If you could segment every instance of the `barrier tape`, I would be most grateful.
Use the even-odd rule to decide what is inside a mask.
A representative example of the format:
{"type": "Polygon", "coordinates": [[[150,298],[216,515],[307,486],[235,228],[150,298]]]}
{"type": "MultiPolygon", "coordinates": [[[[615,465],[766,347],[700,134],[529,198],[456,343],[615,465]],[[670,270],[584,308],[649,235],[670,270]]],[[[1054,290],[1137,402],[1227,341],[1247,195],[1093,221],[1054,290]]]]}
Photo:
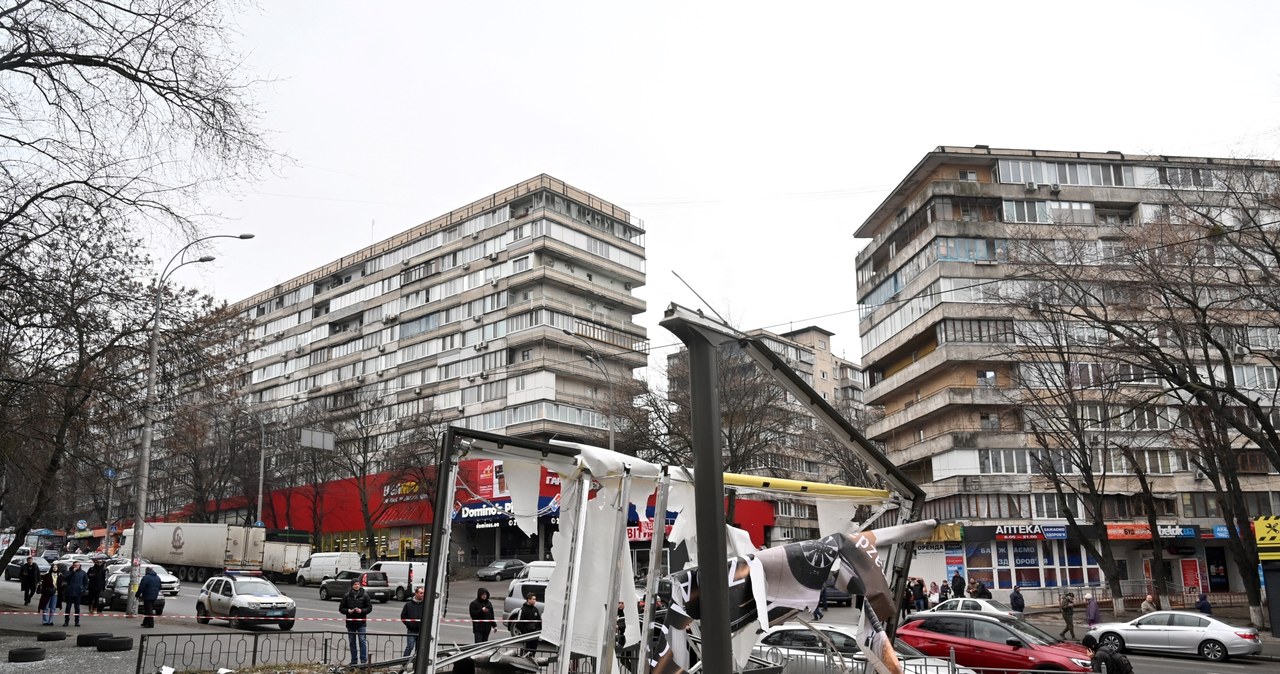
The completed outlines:
{"type": "MultiPolygon", "coordinates": [[[[83,613],[79,619],[90,619],[103,618],[118,619],[123,618],[134,619],[150,617],[166,619],[171,618],[192,619],[209,618],[213,620],[227,620],[230,616],[208,616],[169,614],[147,616],[141,613],[131,616],[125,613],[83,613]]],[[[285,616],[270,617],[262,616],[236,616],[236,620],[251,621],[257,620],[275,622],[285,619],[300,621],[347,621],[346,616],[328,617],[297,617],[289,618],[285,616]]],[[[401,623],[401,618],[352,618],[351,622],[388,622],[401,623]]],[[[0,615],[27,616],[36,616],[47,615],[40,612],[16,611],[0,611],[0,615]]],[[[494,620],[477,621],[470,619],[446,619],[440,619],[440,623],[459,623],[498,622],[494,620]]],[[[58,610],[52,615],[56,623],[56,618],[70,615],[76,620],[75,614],[65,614],[58,610]]],[[[502,623],[507,624],[515,624],[540,621],[509,620],[502,623]]]]}

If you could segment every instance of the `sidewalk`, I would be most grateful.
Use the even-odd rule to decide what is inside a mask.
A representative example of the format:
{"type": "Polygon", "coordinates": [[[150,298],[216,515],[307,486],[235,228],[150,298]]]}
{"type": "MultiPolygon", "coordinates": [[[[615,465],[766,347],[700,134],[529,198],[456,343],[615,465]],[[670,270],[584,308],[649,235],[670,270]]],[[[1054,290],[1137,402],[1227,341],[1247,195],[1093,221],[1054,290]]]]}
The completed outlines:
{"type": "MultiPolygon", "coordinates": [[[[1058,635],[1064,626],[1061,612],[1055,607],[1042,606],[1028,608],[1023,618],[1054,635],[1058,635]]],[[[1249,624],[1248,607],[1215,607],[1213,617],[1236,626],[1245,626],[1249,624]]],[[[1271,631],[1268,627],[1258,629],[1260,640],[1263,646],[1263,653],[1261,657],[1280,661],[1280,639],[1271,635],[1271,631]]],[[[1121,622],[1134,619],[1139,615],[1135,606],[1133,610],[1128,611],[1125,616],[1117,620],[1111,610],[1102,609],[1102,622],[1121,622]]],[[[1076,635],[1081,638],[1089,631],[1083,617],[1083,608],[1078,607],[1075,613],[1076,635]]]]}
{"type": "Polygon", "coordinates": [[[100,672],[106,674],[131,674],[136,670],[138,653],[137,648],[142,633],[183,632],[176,626],[166,626],[163,616],[156,619],[157,628],[145,630],[141,627],[141,617],[128,617],[119,611],[102,614],[82,614],[80,627],[63,627],[60,613],[53,627],[42,626],[33,604],[28,606],[6,602],[0,604],[0,673],[17,672],[100,672]],[[99,652],[95,647],[77,647],[75,635],[91,632],[133,637],[135,647],[127,652],[99,652]],[[10,649],[33,646],[46,649],[45,661],[29,663],[9,663],[8,656],[10,649]],[[61,631],[66,634],[66,640],[37,642],[37,634],[61,631]]]}

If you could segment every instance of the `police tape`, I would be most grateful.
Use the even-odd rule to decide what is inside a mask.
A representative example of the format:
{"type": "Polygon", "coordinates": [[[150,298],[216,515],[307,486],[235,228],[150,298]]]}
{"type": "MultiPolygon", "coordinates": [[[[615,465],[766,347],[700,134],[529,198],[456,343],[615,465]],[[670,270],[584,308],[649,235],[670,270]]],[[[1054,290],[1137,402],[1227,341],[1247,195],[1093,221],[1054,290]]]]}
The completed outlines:
{"type": "MultiPolygon", "coordinates": [[[[285,620],[292,621],[321,621],[364,622],[368,623],[383,622],[403,623],[400,618],[348,618],[344,616],[320,617],[256,616],[228,616],[159,614],[148,616],[141,613],[133,615],[124,614],[86,613],[78,616],[57,611],[52,616],[53,620],[70,615],[77,620],[83,620],[104,618],[111,619],[137,619],[141,618],[219,620],[224,621],[233,620],[250,622],[257,621],[281,622],[285,620]]],[[[497,623],[496,619],[481,620],[448,618],[441,618],[439,623],[480,623],[484,622],[497,623]]],[[[18,611],[0,611],[0,615],[25,616],[37,616],[48,615],[40,612],[18,611]]],[[[501,621],[506,625],[542,621],[510,619],[501,621]]]]}

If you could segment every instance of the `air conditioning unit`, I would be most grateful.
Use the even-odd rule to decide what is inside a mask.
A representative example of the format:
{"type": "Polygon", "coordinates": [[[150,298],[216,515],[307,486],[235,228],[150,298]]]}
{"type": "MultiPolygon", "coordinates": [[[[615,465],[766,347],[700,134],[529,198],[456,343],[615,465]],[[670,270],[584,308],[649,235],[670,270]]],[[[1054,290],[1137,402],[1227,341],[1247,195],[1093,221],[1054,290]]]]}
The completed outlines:
{"type": "Polygon", "coordinates": [[[386,344],[379,344],[376,349],[380,352],[385,352],[386,348],[386,344]]]}
{"type": "Polygon", "coordinates": [[[292,377],[292,373],[286,372],[283,376],[285,379],[289,379],[292,377]]]}
{"type": "Polygon", "coordinates": [[[1031,311],[1042,311],[1044,307],[1043,303],[1037,300],[1034,300],[1029,303],[1029,307],[1031,311]]]}
{"type": "Polygon", "coordinates": [[[1194,480],[1198,481],[1202,481],[1206,479],[1206,474],[1202,470],[1196,469],[1194,472],[1194,480]]]}
{"type": "Polygon", "coordinates": [[[479,376],[483,380],[487,380],[488,376],[487,372],[481,372],[479,376]]]}
{"type": "Polygon", "coordinates": [[[457,408],[458,413],[461,414],[465,412],[465,406],[460,404],[457,408]]]}
{"type": "Polygon", "coordinates": [[[300,394],[293,394],[292,396],[291,394],[291,399],[296,401],[301,399],[299,398],[301,398],[300,394]]]}
{"type": "Polygon", "coordinates": [[[476,352],[481,351],[489,349],[488,348],[487,342],[482,341],[476,344],[474,348],[476,352]]]}
{"type": "Polygon", "coordinates": [[[624,282],[624,289],[628,291],[632,290],[632,284],[629,282],[624,282]]]}
{"type": "Polygon", "coordinates": [[[376,373],[376,376],[380,378],[384,376],[385,373],[381,370],[376,373]]]}
{"type": "Polygon", "coordinates": [[[294,349],[295,353],[299,354],[303,354],[307,351],[306,350],[304,346],[299,346],[294,349]]]}
{"type": "Polygon", "coordinates": [[[499,283],[499,278],[495,278],[490,281],[490,285],[493,287],[497,287],[499,283]]]}
{"type": "Polygon", "coordinates": [[[412,263],[410,259],[406,259],[401,262],[402,266],[408,266],[412,263]]]}
{"type": "Polygon", "coordinates": [[[393,313],[383,316],[382,322],[387,324],[392,323],[398,320],[398,314],[393,313]]]}
{"type": "Polygon", "coordinates": [[[482,315],[476,315],[474,316],[473,317],[473,321],[477,323],[481,322],[482,320],[482,315]]]}
{"type": "Polygon", "coordinates": [[[362,375],[357,375],[354,379],[356,383],[363,383],[365,379],[366,378],[362,375]]]}
{"type": "Polygon", "coordinates": [[[475,382],[476,378],[477,377],[473,375],[467,377],[467,381],[470,382],[475,382]]]}
{"type": "Polygon", "coordinates": [[[480,235],[480,231],[476,230],[471,234],[471,238],[474,239],[478,239],[480,235]]]}
{"type": "Polygon", "coordinates": [[[1061,185],[1058,183],[1053,183],[1050,188],[1050,191],[1054,194],[1059,194],[1061,191],[1061,185]]]}
{"type": "Polygon", "coordinates": [[[422,393],[422,387],[415,387],[412,392],[416,395],[421,395],[422,393]]]}
{"type": "Polygon", "coordinates": [[[1039,183],[1032,181],[1027,181],[1024,186],[1026,192],[1033,192],[1039,190],[1039,183]]]}
{"type": "Polygon", "coordinates": [[[1234,354],[1238,356],[1246,356],[1251,354],[1249,348],[1243,345],[1236,344],[1233,349],[1234,354]]]}
{"type": "Polygon", "coordinates": [[[549,268],[555,268],[555,263],[554,259],[547,259],[545,263],[545,266],[549,268]]]}
{"type": "Polygon", "coordinates": [[[491,261],[497,261],[499,258],[499,254],[495,252],[489,254],[488,259],[491,261]]]}
{"type": "Polygon", "coordinates": [[[471,266],[469,262],[462,264],[461,266],[463,270],[469,270],[471,266]]]}

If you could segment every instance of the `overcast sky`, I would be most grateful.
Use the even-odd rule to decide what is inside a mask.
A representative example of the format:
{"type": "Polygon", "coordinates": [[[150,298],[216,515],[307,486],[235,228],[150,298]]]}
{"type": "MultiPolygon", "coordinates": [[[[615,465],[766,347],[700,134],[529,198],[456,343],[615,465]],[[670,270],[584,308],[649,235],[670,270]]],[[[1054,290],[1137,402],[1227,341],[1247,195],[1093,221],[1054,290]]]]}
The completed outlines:
{"type": "Polygon", "coordinates": [[[639,318],[655,348],[677,342],[657,324],[667,303],[703,306],[671,273],[677,272],[737,327],[782,331],[815,323],[835,332],[835,352],[858,358],[855,282],[856,227],[925,153],[943,144],[1209,156],[1276,156],[1280,66],[1274,47],[1280,3],[1132,2],[887,3],[839,2],[268,2],[239,22],[246,69],[272,81],[258,96],[276,149],[292,157],[293,164],[236,194],[212,200],[227,220],[210,231],[256,233],[254,241],[217,241],[215,264],[184,270],[180,281],[235,302],[479,198],[544,172],[630,210],[647,229],[648,285],[638,290],[650,309],[639,318]]]}

